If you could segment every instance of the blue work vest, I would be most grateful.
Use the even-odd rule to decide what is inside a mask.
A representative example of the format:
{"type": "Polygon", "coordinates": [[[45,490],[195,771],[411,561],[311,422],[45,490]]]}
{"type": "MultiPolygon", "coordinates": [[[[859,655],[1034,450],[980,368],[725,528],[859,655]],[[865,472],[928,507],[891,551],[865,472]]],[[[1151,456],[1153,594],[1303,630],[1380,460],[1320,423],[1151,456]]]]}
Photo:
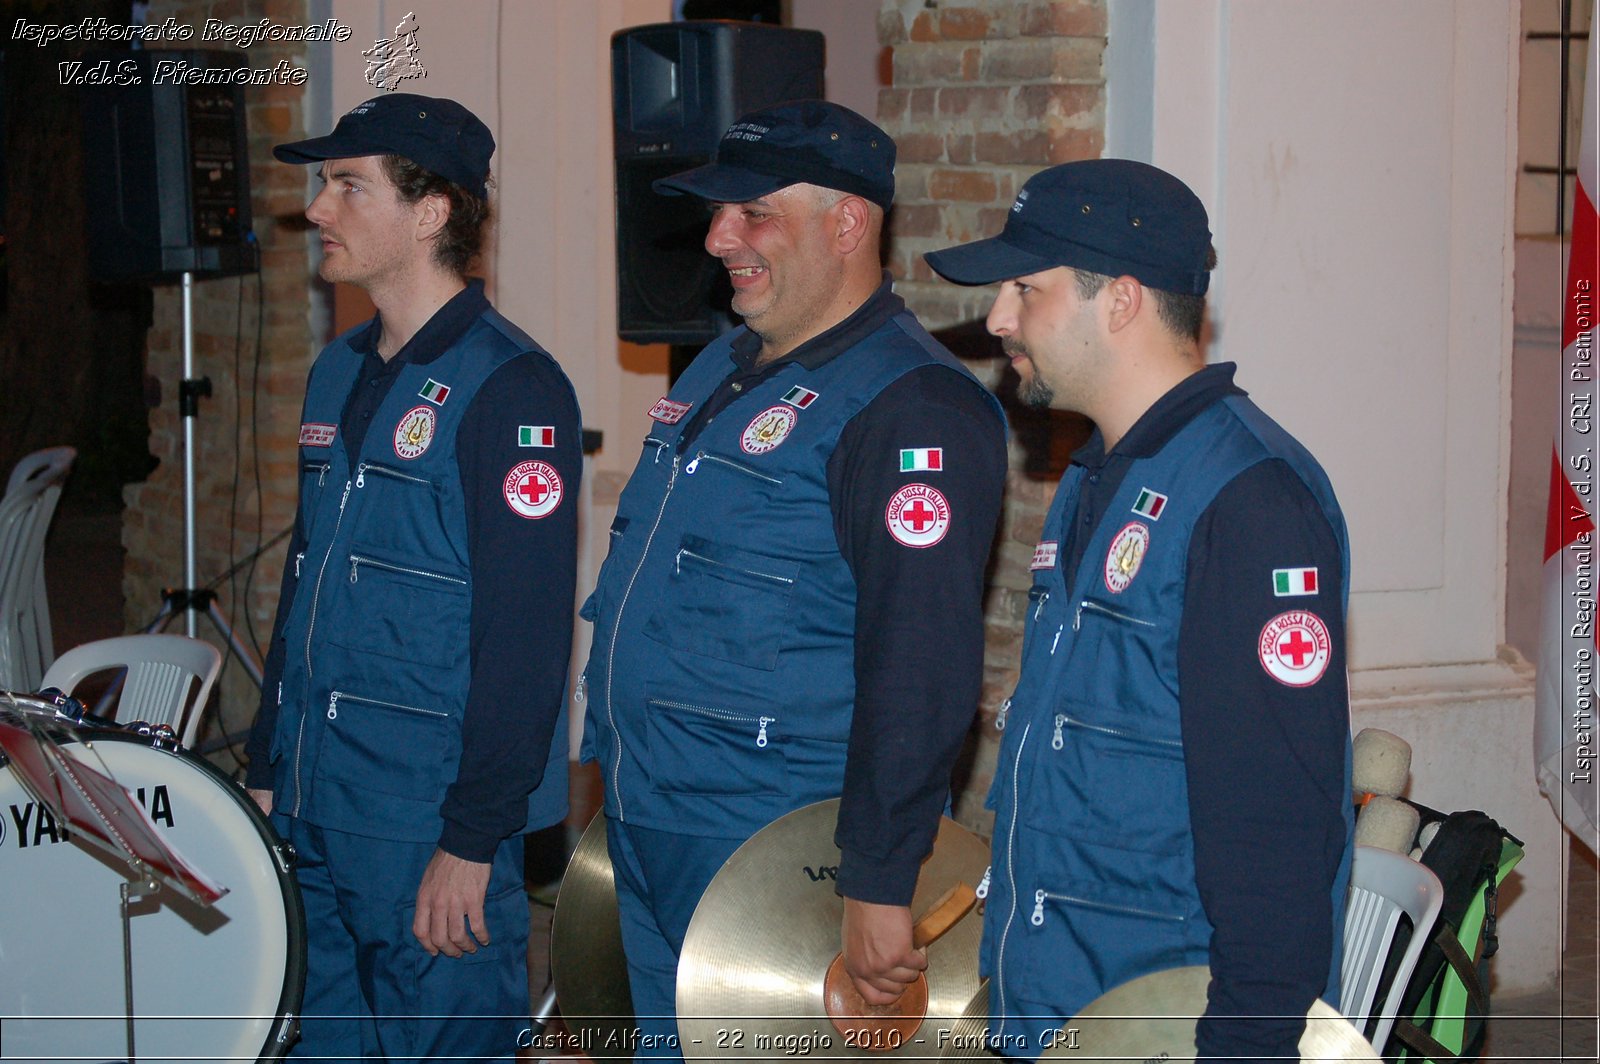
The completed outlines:
{"type": "MultiPolygon", "coordinates": [[[[988,806],[997,812],[981,952],[982,971],[991,977],[991,1031],[1009,1056],[1036,1057],[1044,1035],[1108,989],[1148,972],[1208,962],[1211,930],[1196,887],[1179,705],[1178,644],[1190,541],[1196,522],[1228,482],[1259,461],[1280,457],[1298,474],[1323,510],[1338,540],[1346,574],[1340,602],[1348,601],[1349,554],[1344,521],[1325,474],[1307,451],[1244,397],[1232,396],[1201,411],[1154,456],[1135,460],[1092,534],[1070,584],[1050,541],[1036,554],[1018,686],[1002,708],[1003,743],[988,806]],[[1135,511],[1144,489],[1167,497],[1155,517],[1135,511]]],[[[1345,853],[1333,888],[1334,952],[1327,990],[1337,1002],[1341,934],[1353,819],[1345,802],[1345,853]]],[[[1076,512],[1085,469],[1070,467],[1047,515],[1044,538],[1053,542],[1076,512]]],[[[1348,795],[1350,769],[1347,739],[1343,790],[1348,795]]]]}
{"type": "MultiPolygon", "coordinates": [[[[335,428],[364,358],[348,342],[365,324],[337,338],[321,353],[310,374],[302,419],[299,510],[307,548],[288,562],[297,574],[293,603],[282,629],[286,650],[272,750],[275,809],[324,827],[372,837],[414,842],[437,842],[442,830],[441,803],[458,770],[463,719],[471,677],[470,638],[472,592],[464,494],[456,463],[456,438],[462,419],[481,385],[503,363],[523,353],[548,359],[533,341],[498,313],[488,309],[435,361],[405,364],[372,421],[353,470],[335,428]]],[[[530,796],[528,830],[556,823],[566,813],[567,792],[564,708],[542,782],[530,796]]]]}
{"type": "Polygon", "coordinates": [[[841,794],[853,706],[856,586],[837,542],[826,470],[844,427],[888,385],[913,369],[937,364],[962,375],[993,402],[975,379],[903,310],[864,340],[815,368],[792,362],[752,384],[681,449],[682,432],[729,372],[734,332],[705,348],[658,407],[639,462],[620,498],[608,556],[582,615],[596,624],[585,680],[588,702],[583,756],[603,765],[606,815],[643,827],[713,837],[744,838],[788,811],[841,794]]]}

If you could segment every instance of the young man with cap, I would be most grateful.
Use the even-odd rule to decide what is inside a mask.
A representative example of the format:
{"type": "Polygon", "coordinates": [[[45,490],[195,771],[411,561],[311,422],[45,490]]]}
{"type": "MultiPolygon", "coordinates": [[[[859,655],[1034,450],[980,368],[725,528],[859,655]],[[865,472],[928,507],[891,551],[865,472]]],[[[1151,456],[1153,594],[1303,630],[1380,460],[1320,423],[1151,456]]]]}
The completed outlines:
{"type": "MultiPolygon", "coordinates": [[[[585,756],[600,761],[634,1008],[646,1036],[674,1033],[675,968],[688,921],[708,882],[733,850],[767,823],[803,805],[843,795],[837,828],[845,965],[868,1001],[892,1001],[927,962],[910,944],[909,901],[948,796],[952,765],[974,714],[981,684],[983,569],[997,521],[1005,466],[1003,417],[993,397],[926,333],[891,290],[878,256],[883,217],[893,198],[894,143],[879,127],[837,104],[801,100],[744,116],[725,133],[712,164],[657,181],[657,192],[698,196],[712,206],[706,249],[726,267],[744,326],[708,346],[653,409],[643,454],[620,500],[610,553],[583,615],[596,624],[588,667],[585,756]]],[[[643,1055],[676,1052],[647,1038],[643,1055]]]]}
{"type": "Polygon", "coordinates": [[[1335,495],[1316,460],[1234,386],[1232,364],[1206,365],[1199,337],[1213,253],[1205,208],[1183,182],[1149,165],[1096,159],[1047,169],[1024,184],[999,236],[927,255],[937,273],[960,284],[1002,283],[987,321],[1021,377],[1024,401],[1086,414],[1097,428],[1064,475],[1035,552],[1020,680],[1002,709],[1003,743],[991,801],[997,814],[981,961],[991,980],[991,1038],[1008,1058],[1035,1058],[1061,1023],[1104,992],[1142,974],[1183,965],[1210,964],[1213,979],[1197,1035],[1202,1058],[1295,1059],[1305,1013],[1319,995],[1337,1002],[1342,917],[1352,835],[1345,644],[1349,544],[1335,495]]]}
{"type": "Polygon", "coordinates": [[[364,102],[342,117],[331,135],[276,147],[282,162],[319,164],[323,187],[305,212],[322,237],[322,279],[361,286],[377,307],[377,317],[331,341],[311,369],[300,432],[300,499],[258,717],[249,742],[248,786],[295,849],[307,920],[308,962],[299,1057],[512,1059],[529,1010],[526,958],[529,916],[522,880],[522,833],[558,822],[566,811],[564,692],[575,584],[576,494],[581,467],[579,409],[567,378],[546,351],[489,306],[481,280],[465,278],[488,218],[487,183],[494,138],[477,117],[454,101],[397,93],[364,102]]]}

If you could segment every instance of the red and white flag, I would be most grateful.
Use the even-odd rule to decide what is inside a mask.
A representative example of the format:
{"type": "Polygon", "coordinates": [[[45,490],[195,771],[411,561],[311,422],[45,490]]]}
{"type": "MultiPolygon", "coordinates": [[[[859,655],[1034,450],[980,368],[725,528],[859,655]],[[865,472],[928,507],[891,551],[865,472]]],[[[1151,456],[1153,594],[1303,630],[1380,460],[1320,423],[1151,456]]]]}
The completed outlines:
{"type": "Polygon", "coordinates": [[[1534,749],[1539,785],[1568,829],[1595,851],[1600,850],[1600,767],[1596,757],[1600,706],[1595,703],[1595,671],[1600,668],[1597,552],[1600,548],[1596,525],[1596,481],[1600,458],[1600,412],[1594,408],[1600,377],[1597,323],[1600,307],[1600,226],[1595,207],[1600,178],[1596,131],[1600,110],[1595,100],[1600,34],[1591,34],[1581,142],[1564,298],[1562,337],[1562,394],[1553,451],[1545,547],[1542,630],[1535,713],[1534,749]]]}

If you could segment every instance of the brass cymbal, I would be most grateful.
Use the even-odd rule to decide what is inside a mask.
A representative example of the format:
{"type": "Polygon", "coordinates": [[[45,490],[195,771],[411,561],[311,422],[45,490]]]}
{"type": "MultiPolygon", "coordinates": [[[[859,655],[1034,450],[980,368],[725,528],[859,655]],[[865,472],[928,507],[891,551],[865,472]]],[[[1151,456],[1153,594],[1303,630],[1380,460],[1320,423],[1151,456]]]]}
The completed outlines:
{"type": "Polygon", "coordinates": [[[984,1050],[987,1034],[989,1010],[989,980],[985,978],[980,981],[978,989],[964,1011],[950,1028],[942,1046],[937,1046],[940,1060],[970,1064],[995,1064],[998,1059],[984,1050]]]}
{"type": "Polygon", "coordinates": [[[560,1016],[569,1033],[591,1060],[631,1060],[636,1031],[628,975],[622,947],[619,911],[612,865],[608,854],[604,813],[596,813],[579,841],[562,879],[552,919],[550,950],[552,973],[560,1016]],[[606,1055],[607,1046],[617,1048],[614,1056],[606,1055]]]}
{"type": "MultiPolygon", "coordinates": [[[[1056,1044],[1043,1052],[1039,1059],[1070,1059],[1078,1064],[1091,1064],[1132,1059],[1192,1060],[1196,1057],[1195,1030],[1197,1019],[1205,1010],[1210,973],[1206,966],[1190,966],[1165,970],[1142,976],[1116,987],[1094,1000],[1057,1032],[1056,1044]]],[[[1379,1063],[1380,1058],[1356,1027],[1320,999],[1308,1011],[1307,1028],[1298,1045],[1302,1061],[1379,1063]]]]}
{"type": "MultiPolygon", "coordinates": [[[[688,927],[678,969],[677,1004],[681,1050],[686,1060],[791,1058],[804,1055],[863,1059],[935,1056],[978,989],[977,956],[982,920],[970,913],[928,949],[928,1015],[914,1034],[873,1050],[865,1038],[845,1036],[833,1026],[824,1008],[823,987],[828,965],[839,952],[843,902],[833,889],[840,853],[832,841],[840,802],[836,799],[804,807],[768,825],[735,851],[707,888],[688,927]]],[[[989,845],[949,819],[943,819],[932,851],[921,870],[911,911],[924,912],[957,883],[978,884],[988,863],[989,845]]]]}

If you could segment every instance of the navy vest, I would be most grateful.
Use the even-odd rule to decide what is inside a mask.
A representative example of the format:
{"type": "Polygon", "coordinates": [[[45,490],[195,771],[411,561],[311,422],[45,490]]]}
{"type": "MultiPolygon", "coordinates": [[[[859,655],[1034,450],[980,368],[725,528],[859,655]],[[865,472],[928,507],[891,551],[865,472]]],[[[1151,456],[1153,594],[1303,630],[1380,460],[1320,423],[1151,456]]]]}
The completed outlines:
{"type": "MultiPolygon", "coordinates": [[[[1256,462],[1281,457],[1298,473],[1327,516],[1341,547],[1348,596],[1348,545],[1343,518],[1327,478],[1309,453],[1248,400],[1235,395],[1204,409],[1154,456],[1133,462],[1069,580],[1049,544],[1041,544],[1029,596],[1020,681],[1002,709],[1003,742],[989,806],[997,811],[982,944],[982,970],[991,977],[992,1034],[1002,1037],[1007,1055],[1036,1056],[1043,1036],[1102,993],[1136,976],[1172,967],[1207,963],[1211,932],[1196,889],[1179,707],[1177,650],[1190,540],[1195,523],[1227,483],[1256,462]],[[1145,487],[1168,497],[1155,519],[1133,512],[1145,487]]],[[[1053,538],[1076,511],[1084,468],[1074,465],[1065,476],[1047,517],[1045,537],[1053,538]]],[[[1334,943],[1340,942],[1353,822],[1346,802],[1346,852],[1334,889],[1334,943]]],[[[1340,951],[1336,946],[1327,988],[1337,1002],[1340,951]]],[[[1348,744],[1343,792],[1350,790],[1348,744]]]]}
{"type": "Polygon", "coordinates": [[[744,838],[786,812],[841,793],[854,696],[855,582],[836,540],[826,468],[846,424],[889,384],[919,366],[942,365],[983,387],[906,312],[900,312],[863,341],[814,369],[792,362],[756,383],[719,414],[680,452],[679,439],[694,415],[729,372],[733,333],[706,347],[659,406],[640,460],[619,501],[610,550],[583,616],[597,624],[584,680],[589,699],[584,756],[603,765],[606,814],[643,827],[714,837],[744,838]]]}
{"type": "MultiPolygon", "coordinates": [[[[289,559],[299,581],[283,628],[286,650],[272,750],[275,806],[280,811],[335,830],[410,842],[436,842],[442,832],[441,803],[459,765],[463,716],[470,682],[471,585],[464,498],[455,458],[457,431],[474,395],[495,369],[516,356],[547,357],[534,342],[499,314],[489,309],[436,361],[405,365],[373,419],[353,470],[335,428],[364,358],[348,342],[364,325],[334,340],[319,357],[308,380],[300,451],[300,517],[308,546],[300,557],[289,559]],[[449,387],[441,397],[432,382],[449,387]]],[[[567,793],[564,710],[542,782],[529,798],[529,829],[556,822],[565,814],[567,793]]]]}

